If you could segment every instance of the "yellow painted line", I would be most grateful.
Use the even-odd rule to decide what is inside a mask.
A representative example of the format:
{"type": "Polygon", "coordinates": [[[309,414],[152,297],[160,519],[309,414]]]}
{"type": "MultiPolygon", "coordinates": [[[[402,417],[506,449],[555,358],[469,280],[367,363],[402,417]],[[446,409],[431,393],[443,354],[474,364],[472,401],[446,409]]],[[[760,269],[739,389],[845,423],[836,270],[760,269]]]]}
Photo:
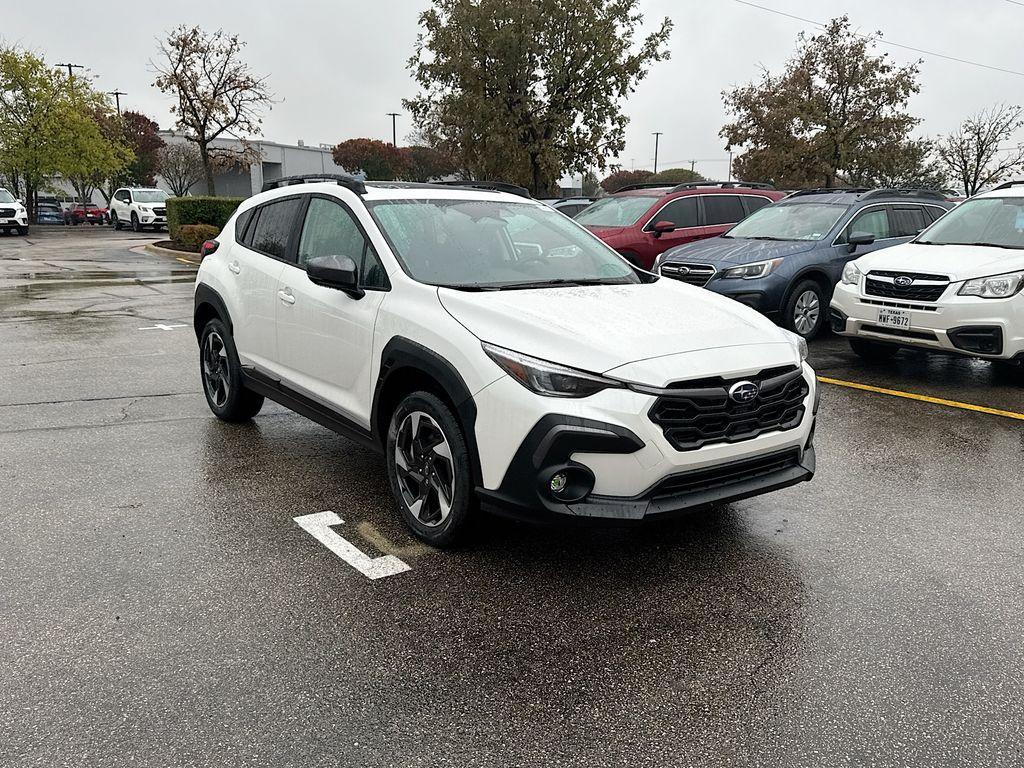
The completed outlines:
{"type": "Polygon", "coordinates": [[[978,405],[938,398],[920,394],[884,388],[853,382],[818,376],[819,381],[837,386],[908,399],[939,405],[1014,419],[1024,421],[1024,413],[996,409],[978,405]]]}
{"type": "Polygon", "coordinates": [[[181,262],[192,265],[199,265],[199,262],[195,262],[181,257],[174,257],[180,262],[181,262]]]}

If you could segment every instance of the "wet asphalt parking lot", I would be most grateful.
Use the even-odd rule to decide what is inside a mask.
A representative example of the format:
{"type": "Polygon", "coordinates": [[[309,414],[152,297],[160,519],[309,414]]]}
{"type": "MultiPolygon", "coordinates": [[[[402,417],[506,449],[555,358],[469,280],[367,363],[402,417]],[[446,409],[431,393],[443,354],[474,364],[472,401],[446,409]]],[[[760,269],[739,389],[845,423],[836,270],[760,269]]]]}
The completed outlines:
{"type": "MultiPolygon", "coordinates": [[[[251,426],[222,425],[208,411],[201,390],[191,315],[193,264],[140,250],[150,235],[37,228],[29,238],[0,238],[0,766],[1010,766],[1024,763],[1024,420],[825,383],[817,433],[818,473],[813,482],[670,522],[629,529],[550,528],[484,519],[468,545],[454,552],[431,551],[408,536],[390,505],[381,458],[270,402],[251,426]],[[342,520],[330,528],[369,558],[397,556],[410,570],[371,581],[294,521],[329,509],[342,520]]],[[[906,353],[889,365],[865,368],[835,336],[812,343],[812,361],[822,377],[1019,413],[1024,412],[1024,375],[979,362],[906,353]]]]}

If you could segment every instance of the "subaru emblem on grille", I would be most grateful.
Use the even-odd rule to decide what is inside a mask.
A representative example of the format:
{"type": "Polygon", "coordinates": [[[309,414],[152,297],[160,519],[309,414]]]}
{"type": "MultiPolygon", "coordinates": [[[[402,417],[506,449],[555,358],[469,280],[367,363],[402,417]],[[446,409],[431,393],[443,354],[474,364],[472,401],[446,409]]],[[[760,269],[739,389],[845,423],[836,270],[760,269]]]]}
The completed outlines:
{"type": "Polygon", "coordinates": [[[732,385],[728,392],[730,398],[737,403],[748,403],[754,400],[759,395],[759,385],[750,381],[741,381],[732,385]]]}
{"type": "Polygon", "coordinates": [[[895,285],[902,288],[906,288],[912,285],[914,281],[911,277],[902,275],[896,277],[893,281],[895,285]]]}
{"type": "Polygon", "coordinates": [[[690,268],[684,266],[680,266],[677,270],[678,274],[682,275],[686,275],[690,273],[690,268]]]}

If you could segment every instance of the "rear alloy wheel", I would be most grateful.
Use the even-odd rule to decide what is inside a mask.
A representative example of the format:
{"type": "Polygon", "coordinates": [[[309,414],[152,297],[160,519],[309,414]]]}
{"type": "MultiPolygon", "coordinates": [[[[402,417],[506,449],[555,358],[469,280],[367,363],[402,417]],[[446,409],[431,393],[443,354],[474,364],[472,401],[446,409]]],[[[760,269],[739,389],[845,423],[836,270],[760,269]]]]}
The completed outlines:
{"type": "Polygon", "coordinates": [[[466,443],[457,419],[445,403],[431,393],[418,392],[404,398],[392,416],[387,441],[387,468],[392,491],[404,520],[417,537],[434,546],[443,547],[453,545],[464,531],[474,503],[470,467],[466,443]]]}
{"type": "Polygon", "coordinates": [[[790,295],[785,307],[784,322],[788,329],[809,340],[818,335],[824,324],[824,316],[825,298],[821,286],[813,280],[806,280],[799,283],[790,295]]]}
{"type": "Polygon", "coordinates": [[[231,422],[247,421],[259,413],[264,402],[264,397],[246,388],[241,375],[241,369],[232,338],[221,320],[215,319],[207,322],[200,339],[200,364],[205,396],[212,412],[220,419],[231,422]]]}
{"type": "Polygon", "coordinates": [[[880,362],[888,360],[895,356],[899,350],[896,346],[881,343],[865,339],[857,338],[849,338],[850,348],[860,357],[865,360],[871,362],[880,362]]]}
{"type": "Polygon", "coordinates": [[[142,226],[136,213],[133,212],[131,215],[131,225],[132,231],[137,232],[142,232],[142,226]]]}

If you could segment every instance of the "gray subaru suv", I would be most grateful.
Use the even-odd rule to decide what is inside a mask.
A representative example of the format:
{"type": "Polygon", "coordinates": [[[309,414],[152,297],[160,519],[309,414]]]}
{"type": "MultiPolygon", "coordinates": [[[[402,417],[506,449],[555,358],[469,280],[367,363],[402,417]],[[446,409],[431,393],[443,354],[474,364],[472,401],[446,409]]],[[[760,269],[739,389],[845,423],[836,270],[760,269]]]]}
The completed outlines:
{"type": "Polygon", "coordinates": [[[954,206],[937,191],[907,189],[822,188],[798,191],[774,204],[761,208],[720,236],[682,245],[661,254],[653,268],[657,274],[715,291],[753,307],[790,330],[810,340],[826,325],[828,304],[846,263],[862,254],[906,242],[954,206]]]}

